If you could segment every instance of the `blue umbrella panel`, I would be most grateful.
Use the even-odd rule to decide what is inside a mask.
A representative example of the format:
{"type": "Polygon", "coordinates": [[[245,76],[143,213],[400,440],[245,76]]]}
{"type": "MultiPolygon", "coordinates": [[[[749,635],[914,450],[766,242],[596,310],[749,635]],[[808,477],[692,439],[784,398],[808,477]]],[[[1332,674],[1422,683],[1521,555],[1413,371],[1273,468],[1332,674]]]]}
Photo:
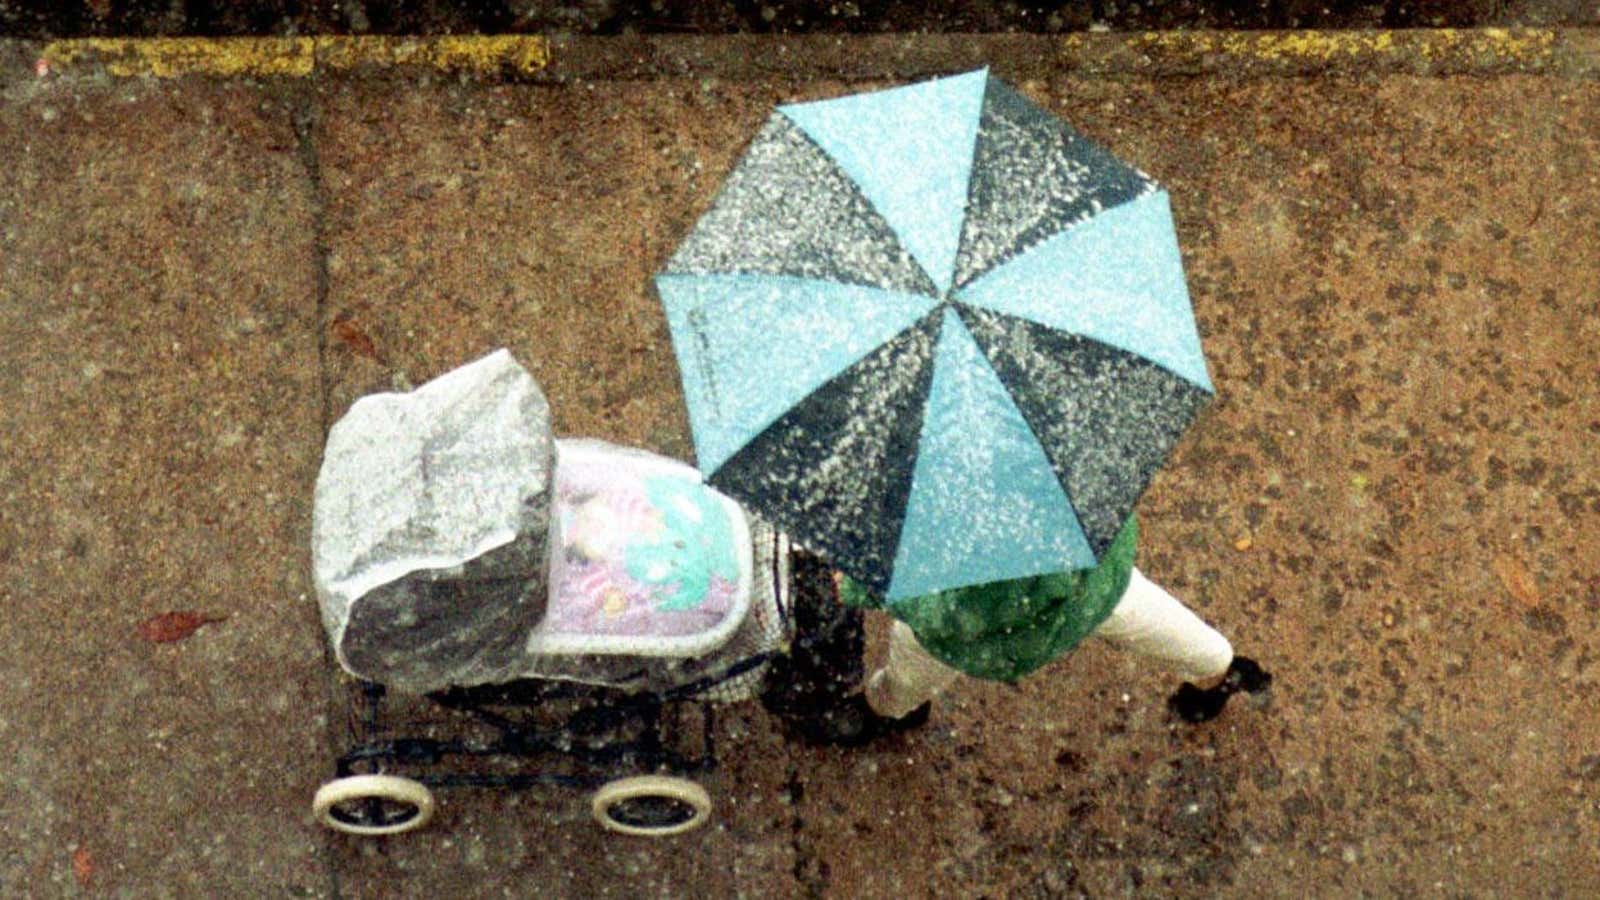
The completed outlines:
{"type": "Polygon", "coordinates": [[[775,522],[889,602],[938,590],[1095,566],[1152,477],[1212,392],[1186,288],[1167,194],[1158,185],[982,70],[882,91],[779,107],[768,119],[705,213],[656,279],[673,337],[700,468],[712,484],[775,522]]]}

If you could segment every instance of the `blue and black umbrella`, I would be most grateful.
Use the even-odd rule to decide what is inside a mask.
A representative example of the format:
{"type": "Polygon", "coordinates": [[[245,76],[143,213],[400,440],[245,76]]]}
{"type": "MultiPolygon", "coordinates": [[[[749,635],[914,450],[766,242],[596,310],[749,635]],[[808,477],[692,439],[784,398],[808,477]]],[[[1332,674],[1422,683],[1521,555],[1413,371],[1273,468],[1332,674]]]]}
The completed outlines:
{"type": "Polygon", "coordinates": [[[740,160],[710,207],[656,279],[675,343],[700,468],[714,486],[760,512],[889,602],[938,590],[1095,566],[1155,472],[1212,392],[1187,293],[1166,191],[983,70],[887,90],[777,108],[740,160]]]}

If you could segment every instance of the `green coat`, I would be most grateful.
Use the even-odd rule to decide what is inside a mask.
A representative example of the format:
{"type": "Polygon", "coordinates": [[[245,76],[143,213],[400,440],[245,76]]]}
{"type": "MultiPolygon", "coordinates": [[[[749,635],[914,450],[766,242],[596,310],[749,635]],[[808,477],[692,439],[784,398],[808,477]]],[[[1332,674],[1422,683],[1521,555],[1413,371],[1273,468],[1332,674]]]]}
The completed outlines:
{"type": "Polygon", "coordinates": [[[1131,516],[1095,568],[959,588],[886,604],[846,576],[841,583],[841,597],[848,606],[885,610],[911,627],[921,644],[935,657],[970,676],[1012,682],[1070,651],[1109,615],[1125,591],[1131,576],[1137,537],[1137,521],[1131,516]]]}

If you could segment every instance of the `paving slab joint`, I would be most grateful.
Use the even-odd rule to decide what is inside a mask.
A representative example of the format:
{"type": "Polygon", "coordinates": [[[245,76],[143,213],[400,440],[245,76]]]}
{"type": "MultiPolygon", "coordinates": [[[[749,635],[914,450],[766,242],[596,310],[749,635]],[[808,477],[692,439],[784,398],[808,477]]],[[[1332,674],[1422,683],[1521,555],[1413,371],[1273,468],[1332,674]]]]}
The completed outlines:
{"type": "Polygon", "coordinates": [[[826,867],[818,857],[816,849],[809,838],[803,813],[804,785],[798,766],[791,764],[788,771],[785,786],[785,792],[793,810],[793,818],[791,823],[790,846],[793,857],[791,873],[794,887],[800,891],[800,895],[807,898],[820,898],[826,895],[829,884],[826,867]]]}

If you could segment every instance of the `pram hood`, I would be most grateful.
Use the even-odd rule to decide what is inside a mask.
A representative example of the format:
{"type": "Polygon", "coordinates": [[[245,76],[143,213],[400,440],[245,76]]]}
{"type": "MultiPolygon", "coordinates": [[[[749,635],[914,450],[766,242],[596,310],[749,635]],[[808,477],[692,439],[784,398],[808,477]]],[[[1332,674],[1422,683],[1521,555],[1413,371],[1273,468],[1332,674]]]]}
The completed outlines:
{"type": "MultiPolygon", "coordinates": [[[[737,504],[706,486],[695,468],[648,452],[585,439],[554,440],[547,403],[533,378],[503,349],[406,393],[363,397],[331,428],[315,491],[313,576],[324,625],[341,666],[356,676],[416,693],[539,676],[620,684],[614,670],[622,664],[632,682],[657,685],[706,671],[689,660],[716,652],[730,641],[749,652],[772,637],[774,614],[764,613],[746,638],[732,641],[749,617],[755,580],[750,524],[737,504]]],[[[760,595],[775,610],[774,577],[764,569],[760,595]]]]}
{"type": "Polygon", "coordinates": [[[503,348],[407,393],[374,394],[358,400],[330,431],[315,491],[313,531],[314,581],[324,623],[341,665],[354,674],[416,692],[516,678],[527,633],[542,617],[547,590],[555,452],[548,405],[535,380],[503,348]]]}

